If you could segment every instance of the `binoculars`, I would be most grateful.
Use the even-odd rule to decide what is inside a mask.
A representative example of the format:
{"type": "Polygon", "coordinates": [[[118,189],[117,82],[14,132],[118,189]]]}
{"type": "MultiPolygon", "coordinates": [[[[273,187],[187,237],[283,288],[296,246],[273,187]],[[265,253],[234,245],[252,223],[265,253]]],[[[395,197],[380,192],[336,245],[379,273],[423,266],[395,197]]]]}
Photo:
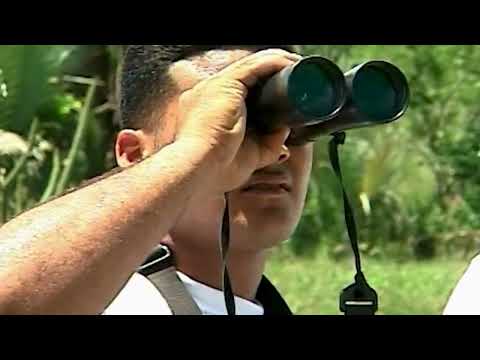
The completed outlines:
{"type": "Polygon", "coordinates": [[[397,120],[404,115],[408,107],[410,92],[408,82],[402,71],[395,66],[385,61],[372,61],[356,66],[345,74],[330,60],[317,56],[310,56],[287,68],[264,81],[250,92],[247,102],[249,115],[248,126],[260,133],[267,133],[284,126],[292,129],[289,145],[299,145],[314,141],[318,138],[357,128],[386,124],[397,120]]]}

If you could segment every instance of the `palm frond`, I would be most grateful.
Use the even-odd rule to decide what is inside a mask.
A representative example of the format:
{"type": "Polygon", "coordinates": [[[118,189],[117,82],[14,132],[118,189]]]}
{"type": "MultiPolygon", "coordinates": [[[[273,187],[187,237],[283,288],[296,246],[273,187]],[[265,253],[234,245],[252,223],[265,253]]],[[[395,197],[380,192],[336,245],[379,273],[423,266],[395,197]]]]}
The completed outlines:
{"type": "Polygon", "coordinates": [[[68,54],[69,47],[36,45],[8,45],[0,47],[0,64],[1,74],[0,85],[2,89],[2,96],[0,96],[0,128],[18,133],[25,134],[28,130],[36,111],[43,101],[47,99],[49,94],[49,88],[48,79],[60,71],[60,65],[68,54]]]}

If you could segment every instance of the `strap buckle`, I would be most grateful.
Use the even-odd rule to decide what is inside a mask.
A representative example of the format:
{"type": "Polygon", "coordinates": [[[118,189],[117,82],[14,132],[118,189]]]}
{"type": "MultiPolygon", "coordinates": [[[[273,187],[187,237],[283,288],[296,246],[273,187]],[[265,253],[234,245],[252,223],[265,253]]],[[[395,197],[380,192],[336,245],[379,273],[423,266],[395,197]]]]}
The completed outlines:
{"type": "Polygon", "coordinates": [[[138,270],[138,272],[147,277],[153,274],[164,270],[172,266],[173,266],[172,254],[169,248],[165,246],[161,245],[156,248],[154,252],[149,257],[146,261],[138,270]]]}
{"type": "Polygon", "coordinates": [[[372,316],[376,314],[378,310],[378,296],[375,290],[368,285],[363,274],[357,275],[355,284],[348,287],[342,292],[340,299],[340,310],[348,316],[372,316]]]}

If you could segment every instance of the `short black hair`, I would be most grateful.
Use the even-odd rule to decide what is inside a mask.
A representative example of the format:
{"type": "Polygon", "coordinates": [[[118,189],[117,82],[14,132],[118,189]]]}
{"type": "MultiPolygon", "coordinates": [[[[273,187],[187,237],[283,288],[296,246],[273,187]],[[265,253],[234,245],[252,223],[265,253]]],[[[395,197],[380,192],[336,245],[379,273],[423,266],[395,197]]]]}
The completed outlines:
{"type": "Polygon", "coordinates": [[[174,89],[174,84],[168,75],[168,71],[171,65],[181,60],[213,50],[228,49],[245,49],[255,52],[272,48],[278,48],[294,52],[295,47],[291,45],[128,45],[125,50],[120,78],[120,108],[121,128],[139,129],[147,125],[145,122],[152,110],[153,103],[157,105],[174,89]]]}

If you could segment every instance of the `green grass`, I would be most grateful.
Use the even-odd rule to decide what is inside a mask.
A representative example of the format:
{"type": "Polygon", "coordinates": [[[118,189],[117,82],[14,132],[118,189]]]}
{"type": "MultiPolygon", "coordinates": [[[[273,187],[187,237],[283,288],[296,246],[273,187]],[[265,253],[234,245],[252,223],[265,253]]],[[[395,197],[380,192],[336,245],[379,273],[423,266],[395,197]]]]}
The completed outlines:
{"type": "MultiPolygon", "coordinates": [[[[379,315],[441,315],[452,291],[468,266],[468,262],[450,259],[425,262],[399,262],[365,258],[363,262],[364,272],[371,286],[375,288],[379,295],[380,307],[379,315]]],[[[336,262],[321,253],[310,259],[299,258],[282,251],[275,254],[268,267],[267,274],[286,298],[296,315],[341,315],[339,309],[339,295],[343,289],[353,283],[354,273],[353,260],[336,262]]]]}

